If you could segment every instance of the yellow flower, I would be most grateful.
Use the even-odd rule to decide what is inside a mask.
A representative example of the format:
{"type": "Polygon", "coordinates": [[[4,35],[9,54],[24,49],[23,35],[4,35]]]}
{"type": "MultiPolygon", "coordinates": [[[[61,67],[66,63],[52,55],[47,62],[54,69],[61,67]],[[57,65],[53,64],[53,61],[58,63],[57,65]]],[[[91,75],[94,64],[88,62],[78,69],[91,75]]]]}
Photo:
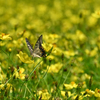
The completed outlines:
{"type": "Polygon", "coordinates": [[[86,90],[87,94],[89,94],[91,96],[95,94],[95,92],[91,90],[87,89],[86,90]]]}
{"type": "Polygon", "coordinates": [[[1,84],[0,87],[0,89],[4,90],[5,88],[4,89],[4,84],[1,84]]]}
{"type": "Polygon", "coordinates": [[[55,72],[53,73],[58,73],[61,68],[62,68],[63,64],[59,63],[55,63],[57,64],[53,64],[49,66],[46,67],[49,68],[48,71],[50,73],[55,72]]]}
{"type": "Polygon", "coordinates": [[[61,94],[64,98],[65,96],[66,91],[65,93],[65,91],[61,91],[61,94]]]}
{"type": "Polygon", "coordinates": [[[78,85],[74,82],[72,81],[70,84],[74,87],[72,88],[77,88],[78,85]]]}
{"type": "Polygon", "coordinates": [[[84,70],[82,68],[78,68],[77,66],[75,67],[71,70],[73,73],[84,73],[84,70]]]}
{"type": "Polygon", "coordinates": [[[91,27],[95,26],[98,20],[96,20],[98,19],[92,16],[91,15],[88,19],[87,25],[91,27]]]}
{"type": "Polygon", "coordinates": [[[67,95],[66,96],[66,91],[61,91],[61,95],[64,97],[67,96],[65,97],[70,97],[72,95],[70,91],[67,91],[67,95]]]}
{"type": "Polygon", "coordinates": [[[98,48],[96,46],[94,49],[90,51],[90,50],[87,49],[85,50],[86,54],[87,54],[92,57],[96,56],[98,51],[98,48]]]}
{"type": "Polygon", "coordinates": [[[67,19],[62,19],[62,23],[63,21],[61,28],[62,32],[66,32],[66,31],[71,29],[72,27],[72,23],[67,19]]]}
{"type": "Polygon", "coordinates": [[[68,90],[75,88],[77,88],[78,85],[74,82],[69,83],[71,84],[64,84],[65,88],[68,90]]]}
{"type": "Polygon", "coordinates": [[[43,100],[47,100],[51,97],[49,93],[47,92],[43,93],[42,94],[42,98],[43,100]]]}
{"type": "Polygon", "coordinates": [[[90,79],[91,77],[91,76],[85,73],[84,76],[86,79],[90,79]]]}
{"type": "Polygon", "coordinates": [[[10,48],[7,50],[10,52],[13,50],[10,48]]]}
{"type": "Polygon", "coordinates": [[[23,80],[24,78],[25,80],[25,74],[22,73],[26,70],[24,68],[20,68],[19,73],[19,78],[23,80]]]}
{"type": "Polygon", "coordinates": [[[100,18],[100,11],[94,11],[96,12],[91,15],[96,18],[100,18]]]}
{"type": "Polygon", "coordinates": [[[84,33],[83,33],[79,30],[76,31],[76,36],[79,42],[84,43],[87,39],[87,38],[84,33]]]}
{"type": "Polygon", "coordinates": [[[61,48],[55,47],[54,47],[52,51],[52,53],[55,55],[59,55],[60,57],[63,53],[63,50],[59,49],[61,48]]]}
{"type": "Polygon", "coordinates": [[[22,62],[27,63],[34,63],[33,59],[32,61],[31,58],[29,58],[27,54],[22,52],[21,50],[19,54],[17,54],[17,55],[22,62]]]}
{"type": "Polygon", "coordinates": [[[99,97],[100,99],[100,89],[97,89],[96,87],[95,92],[94,96],[96,97],[99,97]]]}
{"type": "Polygon", "coordinates": [[[70,51],[64,51],[64,55],[68,58],[72,56],[74,56],[78,53],[73,51],[68,50],[70,51]]]}
{"type": "Polygon", "coordinates": [[[16,78],[18,78],[19,74],[17,69],[14,69],[14,74],[12,75],[16,78]]]}
{"type": "Polygon", "coordinates": [[[50,54],[51,55],[47,56],[47,59],[52,60],[56,58],[54,56],[50,54]]]}
{"type": "Polygon", "coordinates": [[[20,68],[19,73],[20,74],[21,74],[26,70],[24,68],[20,68]]]}
{"type": "Polygon", "coordinates": [[[48,51],[54,46],[50,43],[43,43],[42,45],[45,50],[48,51]]]}
{"type": "Polygon", "coordinates": [[[12,85],[9,83],[7,83],[6,86],[6,88],[5,87],[4,88],[5,84],[1,84],[0,87],[0,89],[4,90],[4,89],[8,89],[7,90],[11,88],[12,85]]]}
{"type": "Polygon", "coordinates": [[[7,77],[6,76],[2,70],[0,66],[0,82],[5,81],[3,80],[7,77]]]}
{"type": "Polygon", "coordinates": [[[25,69],[24,68],[20,68],[19,71],[16,69],[14,69],[14,74],[12,74],[16,77],[15,78],[23,79],[21,80],[25,79],[25,74],[23,74],[23,73],[25,69]]]}
{"type": "Polygon", "coordinates": [[[26,40],[22,37],[16,40],[13,40],[11,44],[10,42],[7,47],[8,47],[8,48],[13,46],[14,47],[20,48],[18,47],[22,48],[24,45],[23,46],[23,41],[26,40]],[[13,43],[13,44],[12,45],[12,43],[13,43]]]}
{"type": "Polygon", "coordinates": [[[38,6],[37,9],[38,11],[36,12],[40,15],[43,15],[47,10],[47,6],[46,5],[42,5],[42,4],[38,6]]]}
{"type": "Polygon", "coordinates": [[[86,48],[85,53],[89,55],[90,53],[91,52],[87,49],[86,48]]]}
{"type": "Polygon", "coordinates": [[[80,95],[74,95],[76,96],[73,95],[71,99],[72,100],[83,100],[84,97],[80,95]]]}
{"type": "Polygon", "coordinates": [[[85,73],[85,75],[84,73],[81,77],[82,82],[83,81],[87,79],[91,80],[90,79],[91,75],[90,77],[89,75],[85,73]]]}
{"type": "Polygon", "coordinates": [[[77,15],[73,15],[70,17],[70,21],[75,24],[78,24],[80,20],[78,16],[77,15]]]}
{"type": "Polygon", "coordinates": [[[53,44],[57,42],[59,38],[59,35],[55,34],[51,34],[45,33],[45,38],[44,39],[46,43],[53,44]]]}
{"type": "Polygon", "coordinates": [[[73,89],[73,86],[69,84],[64,84],[65,88],[68,90],[73,89]]]}
{"type": "Polygon", "coordinates": [[[9,37],[9,34],[2,33],[0,36],[0,39],[3,40],[11,40],[13,38],[9,37]]]}
{"type": "Polygon", "coordinates": [[[49,99],[51,96],[48,92],[47,90],[42,90],[44,91],[38,91],[39,97],[39,99],[42,95],[42,100],[49,100],[49,99]]]}
{"type": "Polygon", "coordinates": [[[13,84],[7,83],[7,85],[6,89],[10,89],[10,88],[12,85],[13,84]]]}
{"type": "Polygon", "coordinates": [[[83,61],[83,57],[78,57],[78,61],[81,61],[79,62],[83,61]]]}
{"type": "Polygon", "coordinates": [[[72,76],[71,76],[70,80],[71,78],[71,81],[77,81],[78,80],[78,76],[74,76],[76,75],[72,76]]]}
{"type": "Polygon", "coordinates": [[[96,46],[90,53],[90,56],[93,57],[96,55],[97,55],[98,49],[96,46]]]}
{"type": "Polygon", "coordinates": [[[0,41],[0,46],[3,46],[7,43],[5,41],[0,41]]]}
{"type": "Polygon", "coordinates": [[[50,15],[50,19],[55,22],[56,21],[60,20],[62,18],[62,14],[61,11],[56,11],[58,10],[51,9],[49,13],[50,15]]]}

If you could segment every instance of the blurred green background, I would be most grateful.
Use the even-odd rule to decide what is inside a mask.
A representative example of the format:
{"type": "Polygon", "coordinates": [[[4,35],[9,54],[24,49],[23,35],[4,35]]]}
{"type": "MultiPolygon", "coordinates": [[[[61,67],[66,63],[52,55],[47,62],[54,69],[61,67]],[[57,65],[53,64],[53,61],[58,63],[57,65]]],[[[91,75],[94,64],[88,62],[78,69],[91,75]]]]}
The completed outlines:
{"type": "MultiPolygon", "coordinates": [[[[23,93],[25,94],[24,97],[27,99],[31,99],[32,95],[37,99],[45,97],[43,93],[41,97],[38,93],[41,89],[42,93],[45,88],[47,93],[48,90],[50,95],[46,97],[54,99],[60,98],[65,99],[79,98],[75,100],[81,100],[80,97],[85,100],[87,99],[81,93],[82,91],[86,91],[87,88],[93,91],[93,94],[91,93],[86,97],[94,100],[94,98],[100,98],[100,89],[99,91],[100,85],[100,56],[99,58],[100,52],[100,1],[98,0],[59,0],[9,0],[3,1],[5,0],[0,0],[0,72],[1,76],[0,81],[0,85],[5,84],[7,80],[12,79],[7,83],[11,84],[12,90],[14,92],[9,92],[5,86],[5,90],[2,90],[0,98],[3,99],[4,97],[11,98],[23,97],[23,93]],[[42,34],[43,36],[43,46],[46,51],[50,50],[51,47],[53,47],[51,54],[47,58],[43,59],[43,61],[32,75],[33,79],[31,78],[25,86],[21,87],[22,81],[26,79],[26,75],[27,77],[40,60],[40,58],[34,58],[34,64],[27,64],[26,62],[29,58],[27,60],[25,59],[26,55],[30,56],[29,50],[26,45],[25,38],[28,38],[33,48],[38,38],[42,34]],[[79,83],[84,87],[80,87],[79,91],[70,89],[69,90],[65,89],[64,84],[71,84],[71,82],[75,82],[79,87],[79,83]],[[24,69],[21,73],[24,78],[19,77],[11,79],[11,77],[19,67],[24,69]],[[15,54],[20,54],[20,50],[21,52],[26,53],[23,57],[24,61],[18,58],[15,54]],[[68,93],[68,96],[65,95],[63,96],[61,91],[69,91],[72,93],[71,97],[68,93]],[[13,39],[5,38],[3,41],[2,37],[8,35],[13,39]],[[55,86],[57,89],[52,92],[50,92],[53,87],[53,90],[55,86]],[[98,96],[96,93],[96,87],[98,90],[98,96]],[[43,76],[46,71],[46,78],[43,76]],[[27,94],[23,89],[26,88],[27,94]],[[28,91],[27,87],[29,88],[30,92],[28,91]],[[19,94],[19,88],[21,92],[19,94]],[[12,97],[12,93],[14,93],[13,97],[12,97]],[[83,86],[84,82],[85,86],[83,86]],[[31,97],[27,96],[30,95],[31,97]]],[[[8,90],[11,91],[11,88],[8,90]]]]}

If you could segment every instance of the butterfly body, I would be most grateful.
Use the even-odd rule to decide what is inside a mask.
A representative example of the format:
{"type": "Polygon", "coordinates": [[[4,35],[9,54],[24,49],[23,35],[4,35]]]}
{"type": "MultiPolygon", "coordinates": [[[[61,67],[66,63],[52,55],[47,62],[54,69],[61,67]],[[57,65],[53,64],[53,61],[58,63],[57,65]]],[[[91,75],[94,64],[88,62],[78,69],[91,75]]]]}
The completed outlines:
{"type": "Polygon", "coordinates": [[[34,50],[32,47],[30,43],[26,37],[26,42],[30,52],[34,59],[34,57],[46,57],[46,53],[43,47],[42,46],[42,34],[38,39],[35,45],[34,50]]]}

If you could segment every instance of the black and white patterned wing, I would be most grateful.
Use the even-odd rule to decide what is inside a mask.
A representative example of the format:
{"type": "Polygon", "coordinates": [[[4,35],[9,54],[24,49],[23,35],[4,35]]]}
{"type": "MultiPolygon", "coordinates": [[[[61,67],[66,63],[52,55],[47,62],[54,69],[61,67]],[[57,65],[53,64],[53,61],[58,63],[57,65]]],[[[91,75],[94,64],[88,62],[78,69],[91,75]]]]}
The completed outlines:
{"type": "Polygon", "coordinates": [[[42,35],[41,35],[38,40],[37,42],[39,45],[39,56],[42,57],[46,57],[46,53],[43,47],[42,46],[42,35]]]}
{"type": "Polygon", "coordinates": [[[36,57],[42,57],[42,53],[40,49],[40,48],[42,45],[42,34],[38,39],[35,45],[33,52],[33,56],[36,57]]]}
{"type": "Polygon", "coordinates": [[[33,52],[33,49],[30,43],[26,37],[26,42],[28,47],[31,54],[32,56],[33,52]]]}

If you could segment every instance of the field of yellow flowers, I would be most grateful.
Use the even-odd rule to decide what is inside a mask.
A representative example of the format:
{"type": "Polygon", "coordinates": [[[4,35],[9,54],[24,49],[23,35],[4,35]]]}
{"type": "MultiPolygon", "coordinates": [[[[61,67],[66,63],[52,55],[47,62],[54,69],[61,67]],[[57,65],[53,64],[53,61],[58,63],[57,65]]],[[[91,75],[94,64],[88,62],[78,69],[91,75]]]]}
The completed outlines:
{"type": "Polygon", "coordinates": [[[41,0],[0,0],[0,100],[100,100],[100,42],[100,0],[41,0]],[[33,58],[32,57],[26,43],[25,38],[27,38],[31,44],[34,49],[36,42],[41,35],[43,36],[43,41],[42,46],[46,52],[47,56],[38,58],[37,57],[33,58]]]}

